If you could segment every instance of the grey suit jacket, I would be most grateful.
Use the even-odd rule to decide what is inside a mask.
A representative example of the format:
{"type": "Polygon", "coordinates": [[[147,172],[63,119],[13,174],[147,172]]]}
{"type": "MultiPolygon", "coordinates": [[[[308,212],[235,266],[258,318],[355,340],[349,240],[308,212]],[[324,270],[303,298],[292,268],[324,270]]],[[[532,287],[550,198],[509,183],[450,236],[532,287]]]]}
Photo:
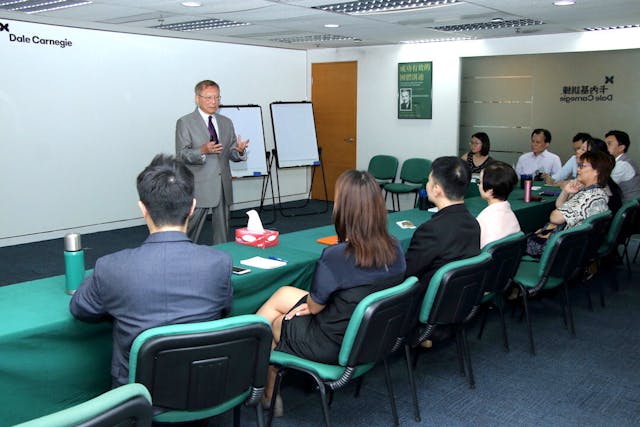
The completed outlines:
{"type": "Polygon", "coordinates": [[[200,147],[209,142],[210,138],[208,129],[197,108],[195,111],[182,117],[177,121],[175,141],[176,149],[176,156],[185,162],[194,175],[195,183],[195,189],[196,207],[201,208],[217,207],[220,203],[221,189],[224,193],[224,197],[227,205],[231,205],[233,201],[230,166],[229,161],[241,161],[246,159],[246,155],[240,156],[238,152],[231,149],[236,143],[236,136],[232,121],[225,116],[216,113],[215,117],[218,125],[218,135],[219,141],[224,147],[220,154],[207,154],[204,163],[200,151],[200,147]]]}
{"type": "Polygon", "coordinates": [[[129,353],[133,340],[144,330],[163,325],[209,321],[219,319],[230,309],[232,300],[231,271],[232,261],[230,255],[212,247],[193,244],[184,233],[175,231],[152,233],[140,247],[124,250],[99,258],[91,275],[87,277],[73,296],[70,303],[70,309],[73,315],[82,320],[95,321],[105,318],[113,318],[113,345],[111,373],[117,385],[128,383],[129,353]]]}

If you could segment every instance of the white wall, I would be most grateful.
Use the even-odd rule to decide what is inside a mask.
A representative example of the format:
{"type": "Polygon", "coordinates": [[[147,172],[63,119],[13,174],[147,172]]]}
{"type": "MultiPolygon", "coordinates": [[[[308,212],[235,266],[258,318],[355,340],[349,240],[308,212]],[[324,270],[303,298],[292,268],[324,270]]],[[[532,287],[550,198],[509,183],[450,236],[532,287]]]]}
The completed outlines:
{"type": "MultiPolygon", "coordinates": [[[[432,159],[445,155],[458,155],[458,143],[461,76],[461,58],[468,57],[544,53],[551,53],[633,49],[640,47],[640,28],[584,33],[502,38],[498,39],[391,46],[312,50],[308,52],[307,83],[311,91],[310,71],[312,63],[325,62],[358,61],[357,168],[366,169],[369,159],[376,154],[391,154],[402,160],[416,155],[432,159]],[[433,120],[397,120],[397,63],[402,62],[433,61],[433,120]]],[[[408,197],[401,206],[408,209],[408,197]]],[[[640,134],[634,137],[640,143],[640,134]]]]}
{"type": "MultiPolygon", "coordinates": [[[[143,224],[136,202],[135,178],[157,152],[174,153],[175,120],[195,109],[193,86],[202,79],[214,79],[221,85],[222,103],[229,105],[257,104],[262,107],[266,149],[274,148],[269,108],[270,102],[308,99],[306,80],[306,52],[300,51],[121,33],[3,20],[9,24],[11,31],[0,36],[1,82],[0,88],[0,199],[3,203],[0,218],[0,246],[59,237],[71,231],[84,233],[143,224]],[[35,38],[72,41],[72,45],[64,48],[34,43],[35,38]],[[18,37],[30,37],[31,43],[17,41],[18,37]]],[[[296,168],[281,172],[280,188],[285,201],[306,197],[310,184],[306,168],[296,168]]],[[[261,178],[234,179],[235,209],[258,205],[261,193],[261,178]]]]}

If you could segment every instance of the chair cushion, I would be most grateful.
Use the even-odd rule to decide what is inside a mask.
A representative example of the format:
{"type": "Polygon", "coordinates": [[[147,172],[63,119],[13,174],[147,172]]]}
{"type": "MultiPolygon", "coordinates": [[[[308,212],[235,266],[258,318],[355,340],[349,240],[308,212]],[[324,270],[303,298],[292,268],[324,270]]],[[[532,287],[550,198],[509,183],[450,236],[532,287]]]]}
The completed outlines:
{"type": "Polygon", "coordinates": [[[421,184],[417,184],[395,183],[389,183],[384,186],[384,188],[386,191],[394,193],[406,193],[413,192],[417,191],[424,186],[421,184]]]}
{"type": "MultiPolygon", "coordinates": [[[[527,288],[535,288],[539,283],[541,279],[539,275],[539,264],[540,263],[523,259],[514,278],[515,281],[527,288]]],[[[543,288],[546,289],[551,289],[557,287],[562,283],[562,279],[553,277],[549,277],[543,288]]]]}
{"type": "MultiPolygon", "coordinates": [[[[323,380],[336,380],[342,376],[346,369],[345,366],[325,364],[309,360],[287,353],[273,350],[271,354],[270,359],[270,363],[276,365],[313,372],[316,375],[323,380]]],[[[356,371],[353,377],[357,377],[369,371],[375,365],[372,363],[361,365],[356,367],[356,371]]]]}

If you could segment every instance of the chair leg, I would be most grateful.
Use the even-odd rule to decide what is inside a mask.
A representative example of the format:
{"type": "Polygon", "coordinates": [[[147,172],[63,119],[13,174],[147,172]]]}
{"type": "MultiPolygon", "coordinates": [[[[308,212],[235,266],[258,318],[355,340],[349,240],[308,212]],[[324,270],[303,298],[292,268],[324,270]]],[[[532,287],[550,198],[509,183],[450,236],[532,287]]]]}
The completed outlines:
{"type": "MultiPolygon", "coordinates": [[[[277,396],[280,392],[280,390],[282,379],[285,373],[285,369],[281,368],[277,372],[271,399],[270,406],[268,413],[267,422],[267,427],[271,427],[273,419],[275,404],[277,396]]],[[[258,407],[262,406],[259,403],[258,407]]]]}
{"type": "Polygon", "coordinates": [[[385,377],[385,381],[389,397],[392,413],[394,423],[394,427],[399,426],[399,423],[393,388],[391,380],[391,376],[390,372],[389,365],[385,358],[384,363],[385,377]]]}
{"type": "Polygon", "coordinates": [[[239,405],[233,408],[233,423],[234,427],[240,427],[240,415],[241,417],[240,410],[240,405],[239,405]]]}
{"type": "Polygon", "coordinates": [[[456,341],[457,353],[458,363],[460,371],[461,376],[465,377],[464,355],[464,343],[462,342],[462,338],[460,332],[460,328],[456,327],[456,341]]]}
{"type": "Polygon", "coordinates": [[[411,358],[411,350],[409,345],[405,343],[404,347],[405,351],[405,356],[407,367],[407,371],[408,373],[410,386],[412,394],[412,398],[414,409],[414,417],[417,422],[421,422],[421,419],[417,397],[417,392],[416,388],[415,379],[413,373],[411,358]]]}
{"type": "Polygon", "coordinates": [[[478,334],[477,335],[477,339],[481,340],[489,310],[489,306],[487,305],[482,308],[482,315],[481,322],[479,328],[478,334]]]}
{"type": "Polygon", "coordinates": [[[590,280],[585,280],[587,281],[582,281],[583,285],[584,285],[586,294],[588,310],[593,313],[593,306],[591,297],[590,284],[590,280]]]}
{"type": "Polygon", "coordinates": [[[510,351],[507,332],[505,319],[504,312],[504,303],[502,295],[498,294],[497,297],[497,302],[496,304],[498,308],[501,324],[503,335],[503,342],[505,351],[508,352],[510,351]]]}
{"type": "Polygon", "coordinates": [[[364,377],[364,374],[356,379],[356,389],[354,395],[355,398],[358,398],[360,394],[360,392],[364,377]]]}
{"type": "Polygon", "coordinates": [[[569,329],[571,335],[574,336],[576,335],[575,331],[575,327],[573,317],[571,305],[570,301],[568,288],[568,284],[565,282],[563,285],[564,289],[565,299],[566,310],[569,329]]]}
{"type": "Polygon", "coordinates": [[[521,290],[522,294],[523,301],[524,313],[527,325],[529,338],[530,348],[531,355],[535,355],[535,347],[533,338],[532,325],[528,308],[527,295],[527,291],[523,286],[519,286],[521,290]]]}
{"type": "Polygon", "coordinates": [[[640,251],[640,243],[639,243],[636,250],[635,254],[633,258],[633,263],[635,264],[639,253],[640,251]]]}
{"type": "MultiPolygon", "coordinates": [[[[259,401],[255,406],[256,410],[256,422],[258,427],[264,427],[264,419],[262,406],[259,401]]],[[[235,421],[235,416],[234,419],[235,421]]]]}
{"type": "Polygon", "coordinates": [[[470,388],[473,389],[475,388],[475,380],[472,366],[470,356],[470,352],[466,335],[466,329],[463,325],[460,329],[461,338],[463,346],[464,356],[466,366],[468,373],[468,379],[470,388]]]}
{"type": "Polygon", "coordinates": [[[326,427],[330,427],[331,425],[329,414],[328,402],[327,399],[325,387],[322,383],[317,381],[318,383],[319,389],[322,405],[323,414],[325,422],[326,427]]]}

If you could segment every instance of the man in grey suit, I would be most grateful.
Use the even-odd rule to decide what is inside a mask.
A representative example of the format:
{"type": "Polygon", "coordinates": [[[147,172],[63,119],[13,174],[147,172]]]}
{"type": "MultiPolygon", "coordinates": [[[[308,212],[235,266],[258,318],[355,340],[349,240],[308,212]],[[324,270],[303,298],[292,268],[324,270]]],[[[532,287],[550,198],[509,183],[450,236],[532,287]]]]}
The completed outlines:
{"type": "Polygon", "coordinates": [[[175,138],[176,156],[185,162],[195,176],[195,197],[197,202],[194,214],[190,221],[188,232],[189,237],[197,243],[207,214],[211,209],[213,228],[213,244],[228,242],[229,218],[229,209],[233,201],[231,177],[229,160],[236,162],[246,160],[246,151],[249,140],[242,141],[240,135],[236,136],[232,121],[228,118],[217,113],[220,103],[220,89],[218,84],[210,80],[204,80],[195,85],[195,100],[197,107],[194,112],[182,117],[177,121],[175,138]]]}
{"type": "Polygon", "coordinates": [[[212,247],[193,244],[186,235],[188,218],[193,211],[196,201],[193,197],[194,179],[192,174],[183,163],[170,156],[158,155],[137,178],[137,186],[140,199],[139,206],[151,234],[140,247],[124,250],[99,258],[91,275],[85,279],[72,298],[70,304],[71,313],[80,320],[95,321],[103,319],[113,319],[113,346],[111,372],[114,387],[128,382],[129,354],[133,340],[143,331],[157,326],[215,320],[220,318],[230,310],[232,298],[231,276],[232,262],[230,255],[212,247]]]}

